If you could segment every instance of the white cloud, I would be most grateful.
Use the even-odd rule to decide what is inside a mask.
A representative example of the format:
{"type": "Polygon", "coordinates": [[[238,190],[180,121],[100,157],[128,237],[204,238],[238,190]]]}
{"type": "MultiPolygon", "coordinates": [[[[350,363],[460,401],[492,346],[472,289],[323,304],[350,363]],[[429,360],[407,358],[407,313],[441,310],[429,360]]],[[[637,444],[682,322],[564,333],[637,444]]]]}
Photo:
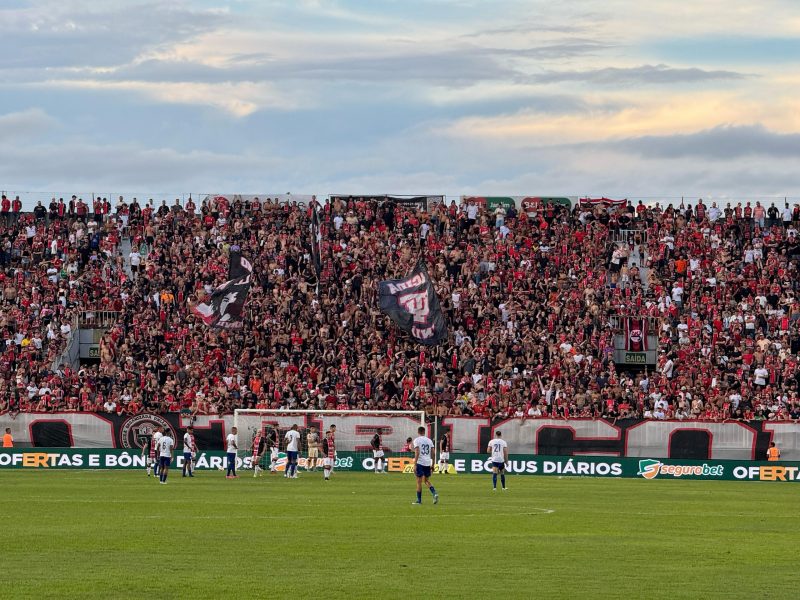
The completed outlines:
{"type": "Polygon", "coordinates": [[[130,91],[156,102],[175,104],[196,105],[216,107],[236,117],[245,117],[260,109],[269,108],[286,110],[311,107],[313,99],[294,89],[280,90],[272,84],[251,82],[229,83],[225,82],[214,84],[187,82],[107,81],[92,79],[63,79],[46,81],[39,84],[30,84],[30,87],[59,88],[105,91],[130,91]]]}
{"type": "Polygon", "coordinates": [[[7,143],[12,143],[32,137],[39,136],[51,130],[57,126],[57,121],[42,110],[38,108],[32,108],[21,111],[0,115],[0,142],[7,143]]]}

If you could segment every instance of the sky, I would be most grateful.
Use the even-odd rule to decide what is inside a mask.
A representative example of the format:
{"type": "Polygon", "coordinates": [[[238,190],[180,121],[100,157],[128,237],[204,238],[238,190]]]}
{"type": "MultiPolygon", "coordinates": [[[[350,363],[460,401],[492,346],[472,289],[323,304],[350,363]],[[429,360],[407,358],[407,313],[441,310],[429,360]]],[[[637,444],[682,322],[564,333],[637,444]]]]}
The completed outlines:
{"type": "Polygon", "coordinates": [[[800,197],[800,3],[795,0],[705,0],[693,3],[616,0],[213,0],[128,1],[116,0],[1,0],[0,5],[0,82],[0,190],[23,192],[165,195],[214,193],[568,195],[643,198],[715,198],[800,197]]]}

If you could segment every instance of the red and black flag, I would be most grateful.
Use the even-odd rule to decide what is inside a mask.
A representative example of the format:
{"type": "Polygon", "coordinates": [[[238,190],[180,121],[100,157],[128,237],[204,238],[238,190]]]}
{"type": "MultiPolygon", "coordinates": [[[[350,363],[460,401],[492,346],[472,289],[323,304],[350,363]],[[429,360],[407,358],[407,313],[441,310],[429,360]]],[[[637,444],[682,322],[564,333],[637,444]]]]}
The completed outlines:
{"type": "Polygon", "coordinates": [[[321,256],[321,243],[322,239],[321,230],[321,224],[320,205],[314,198],[310,204],[310,213],[311,255],[317,281],[317,290],[318,290],[322,267],[321,256]]]}
{"type": "Polygon", "coordinates": [[[625,345],[626,351],[633,352],[642,352],[647,351],[647,319],[643,318],[625,317],[625,345]]]}
{"type": "Polygon", "coordinates": [[[208,327],[226,329],[236,329],[242,327],[242,320],[245,302],[251,285],[252,269],[251,263],[241,255],[239,251],[232,251],[230,255],[229,279],[214,290],[206,301],[195,305],[191,307],[191,312],[202,320],[208,327]]]}
{"type": "Polygon", "coordinates": [[[447,338],[447,328],[445,318],[431,280],[423,261],[419,261],[412,273],[403,279],[382,281],[378,284],[380,310],[389,316],[398,327],[407,333],[417,342],[426,345],[435,345],[447,338]]]}

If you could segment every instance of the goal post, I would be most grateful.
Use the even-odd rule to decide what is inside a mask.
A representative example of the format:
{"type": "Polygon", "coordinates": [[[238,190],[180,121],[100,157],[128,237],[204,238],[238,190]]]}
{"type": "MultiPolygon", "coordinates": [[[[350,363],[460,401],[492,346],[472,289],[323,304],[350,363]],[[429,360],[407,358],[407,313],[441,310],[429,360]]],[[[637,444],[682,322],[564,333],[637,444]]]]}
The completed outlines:
{"type": "MultiPolygon", "coordinates": [[[[404,452],[408,438],[417,438],[419,426],[425,427],[430,437],[436,441],[436,422],[427,423],[425,411],[300,410],[257,409],[235,409],[233,425],[238,428],[239,455],[248,467],[253,453],[253,441],[258,433],[273,430],[277,433],[280,455],[279,470],[283,470],[286,445],[285,434],[293,425],[297,425],[301,438],[300,468],[305,468],[308,455],[307,437],[312,427],[316,428],[321,440],[332,425],[336,426],[335,440],[337,454],[353,458],[352,463],[359,462],[358,470],[369,469],[373,456],[371,441],[376,431],[381,430],[383,448],[387,456],[409,456],[408,451],[404,452]]],[[[269,461],[269,449],[265,453],[269,461]]]]}

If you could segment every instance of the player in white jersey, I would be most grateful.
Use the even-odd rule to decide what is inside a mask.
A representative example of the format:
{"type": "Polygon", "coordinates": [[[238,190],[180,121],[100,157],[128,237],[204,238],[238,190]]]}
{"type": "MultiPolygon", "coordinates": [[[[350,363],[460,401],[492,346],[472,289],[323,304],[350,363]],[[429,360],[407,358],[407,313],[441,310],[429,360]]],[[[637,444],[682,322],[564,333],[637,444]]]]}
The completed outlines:
{"type": "Polygon", "coordinates": [[[159,452],[159,475],[161,484],[166,484],[167,476],[169,471],[172,455],[172,451],[174,447],[174,441],[171,436],[167,434],[162,436],[159,440],[158,444],[159,452]]]}
{"type": "Polygon", "coordinates": [[[230,479],[237,478],[236,471],[236,465],[238,449],[238,431],[237,427],[232,427],[231,432],[226,439],[226,449],[227,467],[226,478],[230,479]]]}
{"type": "Polygon", "coordinates": [[[297,472],[298,458],[301,445],[301,436],[298,430],[298,426],[294,424],[289,431],[286,432],[285,437],[287,457],[287,462],[285,474],[285,477],[290,478],[297,478],[297,472]]]}
{"type": "Polygon", "coordinates": [[[151,437],[150,442],[150,453],[147,470],[148,477],[150,476],[151,468],[152,466],[154,476],[159,476],[159,464],[160,458],[158,452],[158,442],[163,435],[161,426],[157,426],[155,431],[151,437]]]}
{"type": "Polygon", "coordinates": [[[495,438],[490,441],[487,448],[487,452],[491,454],[491,458],[493,474],[493,491],[496,491],[498,473],[500,474],[502,489],[507,491],[505,478],[506,464],[508,461],[508,447],[506,441],[501,438],[501,433],[498,429],[495,434],[495,438]]]}
{"type": "Polygon", "coordinates": [[[190,477],[194,477],[193,472],[193,462],[196,456],[196,444],[193,432],[193,427],[189,425],[183,437],[183,455],[184,459],[183,464],[183,477],[189,476],[190,477]]]}
{"type": "Polygon", "coordinates": [[[433,485],[431,485],[430,480],[435,452],[435,447],[433,441],[426,436],[426,428],[422,426],[418,428],[418,437],[413,441],[414,455],[414,466],[416,478],[416,490],[417,500],[411,504],[417,505],[421,505],[423,483],[428,487],[433,497],[433,504],[438,504],[439,497],[433,485]]]}

